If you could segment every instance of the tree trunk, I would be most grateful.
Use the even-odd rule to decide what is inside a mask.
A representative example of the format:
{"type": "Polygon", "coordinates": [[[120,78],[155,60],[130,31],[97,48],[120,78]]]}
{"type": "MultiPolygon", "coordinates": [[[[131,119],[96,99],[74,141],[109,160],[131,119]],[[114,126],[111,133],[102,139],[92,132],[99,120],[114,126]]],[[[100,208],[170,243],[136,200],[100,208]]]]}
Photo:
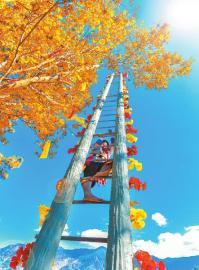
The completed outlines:
{"type": "Polygon", "coordinates": [[[111,197],[111,203],[109,217],[109,222],[108,243],[106,259],[106,270],[133,270],[132,261],[132,243],[131,234],[130,211],[130,200],[128,182],[128,170],[127,159],[126,138],[125,125],[124,110],[123,87],[123,77],[121,72],[120,77],[120,87],[119,92],[117,109],[116,128],[116,134],[114,154],[113,167],[113,175],[111,197]]]}
{"type": "Polygon", "coordinates": [[[62,193],[57,193],[53,202],[52,201],[51,209],[41,230],[26,266],[24,270],[50,270],[52,266],[59,244],[61,237],[63,231],[69,215],[69,212],[80,177],[91,143],[102,109],[105,100],[110,88],[114,75],[112,74],[104,90],[103,89],[101,97],[98,101],[97,106],[95,110],[92,118],[81,140],[78,148],[72,159],[68,169],[65,174],[63,181],[64,181],[62,193]]]}

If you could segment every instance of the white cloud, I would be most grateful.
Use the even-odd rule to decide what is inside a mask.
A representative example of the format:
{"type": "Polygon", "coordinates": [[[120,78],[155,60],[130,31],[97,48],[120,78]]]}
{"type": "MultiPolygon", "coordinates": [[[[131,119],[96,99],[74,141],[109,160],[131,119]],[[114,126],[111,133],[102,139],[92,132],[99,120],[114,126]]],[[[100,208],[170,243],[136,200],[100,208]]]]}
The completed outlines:
{"type": "Polygon", "coordinates": [[[62,236],[68,236],[69,234],[68,228],[69,229],[67,224],[66,224],[62,234],[62,236]]]}
{"type": "MultiPolygon", "coordinates": [[[[106,238],[108,235],[108,233],[98,229],[87,229],[89,230],[82,231],[81,234],[82,237],[99,237],[106,238]]],[[[88,244],[87,242],[88,246],[96,248],[101,246],[105,246],[106,247],[107,245],[103,243],[94,243],[88,242],[88,244]]]]}
{"type": "Polygon", "coordinates": [[[157,212],[157,213],[152,214],[152,220],[154,220],[157,224],[157,225],[161,227],[162,226],[163,226],[167,225],[167,221],[165,217],[160,213],[157,212]]]}
{"type": "Polygon", "coordinates": [[[138,240],[133,243],[134,251],[141,250],[148,251],[150,254],[162,259],[169,257],[171,258],[186,257],[199,255],[199,226],[189,226],[191,227],[186,227],[185,230],[184,234],[176,233],[172,233],[168,232],[160,234],[158,237],[158,241],[154,242],[150,240],[146,241],[142,240],[138,240]]]}

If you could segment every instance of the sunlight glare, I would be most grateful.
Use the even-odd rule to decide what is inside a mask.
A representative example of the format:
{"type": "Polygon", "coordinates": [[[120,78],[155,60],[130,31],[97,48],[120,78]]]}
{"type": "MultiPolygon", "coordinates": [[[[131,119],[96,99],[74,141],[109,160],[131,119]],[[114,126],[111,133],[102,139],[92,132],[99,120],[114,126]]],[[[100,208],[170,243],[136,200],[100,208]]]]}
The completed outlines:
{"type": "Polygon", "coordinates": [[[187,30],[192,32],[199,31],[199,0],[172,0],[168,2],[167,11],[166,10],[167,16],[167,21],[172,27],[187,31],[187,30]]]}

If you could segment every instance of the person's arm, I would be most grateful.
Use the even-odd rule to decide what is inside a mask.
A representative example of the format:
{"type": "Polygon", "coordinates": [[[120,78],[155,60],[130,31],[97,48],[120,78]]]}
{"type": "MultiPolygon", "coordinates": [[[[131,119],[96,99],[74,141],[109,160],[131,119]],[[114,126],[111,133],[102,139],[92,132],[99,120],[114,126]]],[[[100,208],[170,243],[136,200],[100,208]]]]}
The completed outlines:
{"type": "Polygon", "coordinates": [[[100,139],[98,139],[94,144],[92,148],[91,146],[91,153],[96,155],[99,154],[101,145],[102,144],[102,140],[100,139]]]}

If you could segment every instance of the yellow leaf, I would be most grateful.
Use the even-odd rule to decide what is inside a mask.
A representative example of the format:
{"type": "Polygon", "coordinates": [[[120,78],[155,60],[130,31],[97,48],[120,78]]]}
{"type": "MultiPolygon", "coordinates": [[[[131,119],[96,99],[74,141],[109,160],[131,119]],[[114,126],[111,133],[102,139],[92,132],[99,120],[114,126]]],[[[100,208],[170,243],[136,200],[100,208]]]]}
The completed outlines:
{"type": "Polygon", "coordinates": [[[43,150],[40,156],[41,159],[46,159],[48,157],[49,149],[50,151],[51,141],[49,140],[47,140],[44,145],[43,148],[43,150]]]}
{"type": "Polygon", "coordinates": [[[83,117],[79,117],[76,115],[75,115],[70,119],[77,122],[81,125],[81,126],[86,127],[85,120],[83,117]]]}

